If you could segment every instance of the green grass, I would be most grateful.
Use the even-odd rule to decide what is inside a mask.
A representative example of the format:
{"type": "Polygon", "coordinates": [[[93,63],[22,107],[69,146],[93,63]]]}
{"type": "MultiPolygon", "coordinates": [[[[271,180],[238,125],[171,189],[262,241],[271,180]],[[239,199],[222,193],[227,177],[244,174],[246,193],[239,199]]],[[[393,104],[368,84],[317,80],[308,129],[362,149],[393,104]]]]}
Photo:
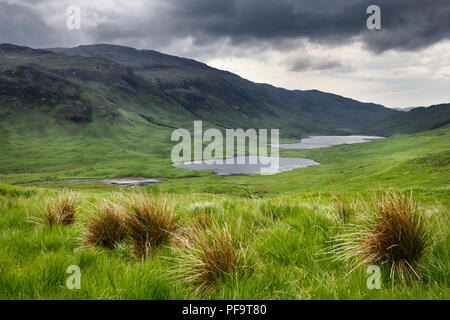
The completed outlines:
{"type": "MultiPolygon", "coordinates": [[[[303,156],[322,162],[321,166],[291,171],[272,176],[243,176],[221,177],[210,175],[180,179],[169,179],[163,184],[142,188],[156,201],[170,197],[180,221],[180,230],[193,225],[201,213],[220,224],[229,226],[234,240],[247,249],[247,271],[218,281],[209,297],[213,299],[449,299],[449,246],[450,242],[449,179],[449,127],[437,130],[413,135],[402,135],[361,145],[352,145],[313,150],[291,150],[284,152],[284,156],[303,156]],[[373,200],[389,189],[413,193],[413,197],[425,212],[433,234],[432,248],[420,262],[421,279],[406,283],[389,280],[389,270],[383,269],[382,290],[368,290],[366,284],[366,265],[349,274],[352,265],[333,260],[327,251],[334,237],[343,232],[343,221],[339,215],[336,197],[342,197],[357,204],[354,212],[344,224],[363,224],[373,211],[373,200]]],[[[84,248],[79,240],[86,228],[87,222],[94,206],[103,200],[120,201],[117,192],[128,192],[120,188],[97,185],[77,185],[67,186],[54,184],[25,187],[0,185],[0,298],[9,299],[203,299],[194,283],[176,281],[169,275],[178,254],[168,244],[144,260],[136,259],[128,245],[118,245],[114,250],[84,248]],[[75,225],[67,227],[36,226],[28,222],[30,216],[42,216],[42,203],[49,197],[57,197],[57,190],[69,188],[78,193],[78,219],[75,225]],[[78,265],[82,271],[82,290],[68,290],[64,284],[68,276],[65,272],[69,265],[78,265]]],[[[144,159],[122,159],[124,168],[118,167],[120,159],[110,161],[117,175],[137,175],[127,166],[139,161],[144,167],[144,159]]],[[[40,177],[40,173],[13,175],[12,179],[27,179],[40,177]]],[[[81,167],[80,176],[86,176],[86,168],[81,167]]]]}
{"type": "Polygon", "coordinates": [[[36,190],[28,188],[26,189],[14,186],[8,185],[0,184],[0,196],[4,196],[12,198],[17,197],[23,196],[24,197],[29,197],[36,193],[36,190]]]}
{"type": "MultiPolygon", "coordinates": [[[[195,220],[196,208],[206,206],[211,217],[220,225],[229,224],[233,239],[247,248],[248,272],[226,278],[216,284],[210,297],[214,299],[449,299],[448,248],[450,238],[448,233],[449,213],[445,208],[428,205],[423,207],[429,215],[429,222],[434,231],[432,249],[423,261],[420,271],[425,277],[407,284],[399,282],[391,283],[388,270],[383,270],[382,290],[370,290],[366,288],[365,266],[348,275],[350,265],[330,260],[323,252],[330,246],[330,240],[342,231],[342,225],[332,198],[325,197],[307,200],[295,196],[275,198],[267,200],[243,199],[238,197],[192,194],[189,198],[182,195],[169,196],[184,227],[192,225],[195,220]]],[[[176,253],[167,246],[143,260],[135,258],[127,246],[118,246],[113,250],[83,248],[78,239],[86,226],[86,219],[80,219],[73,227],[36,227],[26,222],[29,215],[40,215],[39,206],[46,196],[56,194],[51,190],[44,189],[29,198],[1,196],[0,279],[0,298],[5,299],[196,299],[202,297],[194,283],[175,281],[167,274],[174,266],[171,257],[176,257],[176,253]],[[82,271],[81,290],[68,290],[64,284],[68,276],[65,272],[69,265],[78,265],[82,271]]],[[[117,194],[108,192],[100,194],[84,191],[80,193],[80,215],[87,217],[92,205],[104,198],[118,199],[117,194]]],[[[358,215],[351,219],[351,223],[360,224],[369,213],[361,206],[358,215]]],[[[153,201],[159,201],[160,196],[156,196],[153,201]]]]}

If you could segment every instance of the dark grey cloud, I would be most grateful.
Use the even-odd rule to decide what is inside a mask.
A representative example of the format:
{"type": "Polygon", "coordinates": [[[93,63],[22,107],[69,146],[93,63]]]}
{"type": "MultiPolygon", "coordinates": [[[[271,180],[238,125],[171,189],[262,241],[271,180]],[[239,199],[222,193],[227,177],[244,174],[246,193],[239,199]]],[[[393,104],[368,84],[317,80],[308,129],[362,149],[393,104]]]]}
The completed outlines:
{"type": "Polygon", "coordinates": [[[423,48],[434,44],[446,39],[450,39],[450,1],[446,0],[434,0],[430,1],[418,0],[398,0],[396,1],[386,1],[380,6],[382,10],[382,23],[383,29],[379,32],[371,32],[365,30],[363,36],[364,41],[368,48],[376,52],[381,52],[391,49],[396,49],[402,51],[411,51],[423,48]]]}
{"type": "Polygon", "coordinates": [[[422,48],[433,44],[445,39],[450,39],[450,0],[403,0],[381,1],[368,0],[350,1],[328,1],[327,5],[321,1],[322,11],[310,1],[264,0],[231,0],[227,1],[187,0],[170,1],[172,7],[166,13],[177,23],[181,35],[190,35],[200,42],[211,41],[211,39],[225,37],[230,39],[236,44],[252,40],[270,41],[274,40],[302,38],[315,42],[327,43],[334,45],[352,41],[354,37],[361,37],[366,46],[371,50],[377,52],[393,49],[408,51],[422,48]],[[368,6],[374,4],[381,6],[382,16],[382,31],[371,31],[366,28],[366,21],[368,17],[366,10],[368,6]],[[222,3],[212,7],[211,3],[222,3]]]}
{"type": "Polygon", "coordinates": [[[349,0],[343,1],[325,0],[137,0],[132,2],[141,4],[139,11],[132,14],[126,9],[126,0],[123,11],[114,10],[94,1],[76,0],[59,2],[65,4],[78,4],[82,7],[85,20],[103,17],[98,22],[86,24],[79,38],[65,31],[63,26],[47,25],[43,19],[64,14],[64,5],[55,12],[55,3],[50,0],[12,0],[8,1],[0,0],[0,41],[15,42],[32,46],[61,45],[73,41],[109,42],[131,44],[145,43],[161,49],[172,43],[188,37],[199,47],[210,45],[219,41],[226,41],[234,46],[255,45],[262,44],[288,50],[287,44],[291,45],[293,40],[307,40],[331,46],[346,44],[357,39],[363,42],[366,48],[374,52],[381,52],[391,49],[403,51],[413,51],[450,38],[450,0],[445,0],[349,0]],[[382,31],[370,31],[366,29],[367,7],[373,4],[379,5],[382,10],[382,31]]]}
{"type": "MultiPolygon", "coordinates": [[[[353,34],[364,25],[364,14],[357,15],[348,20],[341,14],[325,14],[308,11],[308,8],[297,9],[291,1],[269,0],[262,1],[258,0],[231,0],[230,10],[225,10],[213,18],[209,16],[202,16],[192,20],[186,12],[204,2],[206,0],[178,0],[172,2],[174,10],[172,11],[180,25],[184,25],[183,31],[190,32],[199,38],[203,36],[222,37],[228,37],[235,42],[239,43],[251,39],[268,40],[280,38],[295,38],[304,37],[308,38],[341,37],[353,34]],[[185,10],[183,7],[190,8],[185,10]]],[[[354,11],[346,14],[345,16],[355,15],[354,11]]],[[[360,14],[363,7],[358,10],[360,14]]]]}
{"type": "Polygon", "coordinates": [[[340,61],[332,59],[313,58],[307,57],[300,57],[287,62],[290,66],[290,71],[295,72],[312,71],[310,70],[323,71],[334,71],[347,72],[352,71],[352,68],[341,63],[340,61]]]}

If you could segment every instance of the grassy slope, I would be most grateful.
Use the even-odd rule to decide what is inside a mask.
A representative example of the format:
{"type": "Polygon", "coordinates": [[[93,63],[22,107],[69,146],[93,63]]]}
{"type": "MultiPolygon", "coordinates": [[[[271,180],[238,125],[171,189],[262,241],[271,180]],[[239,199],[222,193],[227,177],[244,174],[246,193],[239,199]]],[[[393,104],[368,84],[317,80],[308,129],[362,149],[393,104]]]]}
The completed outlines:
{"type": "Polygon", "coordinates": [[[413,189],[430,200],[438,199],[450,206],[449,198],[450,193],[449,188],[450,126],[441,129],[412,135],[400,135],[359,145],[346,145],[329,148],[310,150],[284,150],[281,155],[288,157],[303,157],[310,158],[323,164],[319,166],[285,172],[274,176],[243,176],[221,177],[217,176],[198,178],[192,178],[180,181],[172,180],[165,184],[153,187],[162,191],[173,192],[208,192],[227,193],[245,196],[271,196],[275,194],[322,193],[341,191],[368,191],[392,187],[402,189],[413,189]]]}
{"type": "Polygon", "coordinates": [[[439,105],[436,105],[425,108],[417,108],[410,111],[400,113],[371,125],[367,129],[367,134],[372,134],[376,135],[380,134],[385,135],[392,135],[402,133],[413,133],[435,129],[442,127],[450,123],[450,104],[443,104],[439,105]]]}
{"type": "MultiPolygon", "coordinates": [[[[193,206],[206,206],[217,221],[228,222],[238,239],[249,248],[250,271],[244,276],[229,280],[219,285],[212,298],[269,299],[418,299],[449,299],[448,249],[450,244],[449,225],[449,173],[450,127],[413,135],[401,135],[366,144],[333,147],[328,149],[285,152],[286,156],[306,156],[322,162],[321,166],[293,171],[270,177],[252,176],[218,177],[214,176],[174,180],[146,189],[152,193],[175,192],[171,197],[175,203],[183,225],[191,224],[194,217],[193,206]],[[393,290],[385,269],[382,290],[367,290],[365,284],[366,276],[364,267],[346,277],[350,267],[342,263],[331,262],[316,254],[329,245],[328,240],[341,231],[331,194],[344,192],[351,199],[371,198],[376,191],[390,187],[402,190],[414,190],[414,196],[428,213],[435,240],[432,251],[424,261],[421,270],[425,277],[408,285],[396,283],[393,290]],[[267,196],[266,200],[236,197],[232,194],[250,197],[267,196]],[[263,208],[268,205],[272,207],[272,214],[263,208]]],[[[57,186],[42,186],[31,194],[23,194],[20,188],[0,187],[0,289],[0,298],[21,298],[167,299],[200,298],[193,293],[193,286],[186,284],[175,284],[167,275],[168,268],[174,267],[164,257],[173,255],[169,249],[163,249],[143,262],[138,262],[123,248],[112,251],[79,249],[78,239],[92,204],[103,198],[116,198],[112,187],[80,185],[71,187],[80,192],[80,220],[76,226],[69,228],[33,228],[26,220],[27,216],[41,214],[40,207],[46,195],[53,195],[57,186]],[[72,291],[65,288],[66,268],[74,263],[82,268],[82,291],[72,291]]],[[[368,215],[368,209],[360,205],[357,215],[349,222],[359,224],[368,215]]],[[[127,167],[118,172],[127,172],[127,167]]]]}
{"type": "MultiPolygon", "coordinates": [[[[192,172],[184,171],[171,166],[171,151],[176,142],[171,142],[172,129],[150,123],[132,112],[122,111],[122,118],[113,125],[99,121],[83,124],[76,124],[68,122],[59,122],[53,119],[49,120],[39,112],[31,112],[11,118],[11,122],[6,121],[0,122],[0,144],[2,152],[0,154],[0,182],[13,183],[70,178],[94,178],[136,176],[173,178],[192,176],[192,172]]],[[[189,120],[184,127],[193,133],[192,124],[189,120]]],[[[211,175],[206,172],[198,172],[197,176],[211,175]]],[[[205,121],[203,125],[205,131],[210,125],[205,121]]]]}
{"type": "Polygon", "coordinates": [[[170,165],[165,166],[167,162],[165,158],[170,154],[170,131],[147,123],[142,119],[135,117],[119,125],[112,126],[98,122],[80,125],[65,123],[64,126],[56,125],[45,126],[41,114],[28,114],[18,119],[20,123],[13,126],[6,126],[2,128],[2,152],[0,157],[2,181],[15,182],[52,179],[67,177],[90,177],[140,175],[163,176],[169,174],[171,169],[170,165]],[[36,130],[40,130],[40,136],[36,137],[36,130]]]}

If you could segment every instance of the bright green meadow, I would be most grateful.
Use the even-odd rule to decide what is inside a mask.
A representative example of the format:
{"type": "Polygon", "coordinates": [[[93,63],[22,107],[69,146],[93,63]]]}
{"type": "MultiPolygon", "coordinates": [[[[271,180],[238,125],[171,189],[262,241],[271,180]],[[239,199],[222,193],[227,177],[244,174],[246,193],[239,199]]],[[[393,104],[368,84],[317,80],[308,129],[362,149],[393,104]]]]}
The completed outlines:
{"type": "Polygon", "coordinates": [[[320,166],[294,170],[270,176],[242,175],[223,177],[207,172],[184,171],[170,166],[171,132],[148,124],[140,126],[144,119],[134,119],[138,124],[132,128],[125,124],[98,128],[99,123],[80,125],[29,127],[31,113],[22,119],[22,125],[0,128],[3,149],[0,155],[0,204],[0,299],[317,299],[449,299],[450,191],[450,126],[414,134],[397,135],[368,143],[310,150],[282,150],[282,156],[308,158],[321,162],[320,166]],[[105,198],[121,205],[124,195],[137,190],[96,184],[67,185],[55,183],[17,185],[26,182],[73,178],[164,177],[164,183],[134,189],[147,193],[155,204],[167,199],[174,206],[180,230],[192,226],[199,212],[205,213],[220,225],[228,225],[234,243],[244,250],[246,259],[245,272],[231,274],[213,284],[207,295],[196,284],[173,276],[176,269],[174,243],[168,242],[144,258],[135,257],[127,244],[119,244],[113,249],[86,247],[80,241],[95,206],[105,198]],[[430,247],[421,259],[417,270],[420,276],[408,281],[390,277],[389,267],[382,266],[381,290],[370,290],[367,286],[367,264],[352,271],[352,264],[336,260],[330,249],[335,238],[353,226],[364,226],[372,216],[375,202],[386,190],[410,194],[425,216],[432,240],[430,247]],[[43,205],[48,198],[54,199],[63,188],[77,193],[77,211],[75,224],[68,226],[35,225],[29,217],[43,217],[43,205]],[[81,270],[81,290],[71,290],[66,287],[67,267],[77,265],[81,270]],[[348,219],[342,220],[336,198],[344,198],[354,206],[348,219]],[[109,133],[98,138],[99,129],[109,133]],[[38,139],[35,130],[41,130],[38,139]]]}

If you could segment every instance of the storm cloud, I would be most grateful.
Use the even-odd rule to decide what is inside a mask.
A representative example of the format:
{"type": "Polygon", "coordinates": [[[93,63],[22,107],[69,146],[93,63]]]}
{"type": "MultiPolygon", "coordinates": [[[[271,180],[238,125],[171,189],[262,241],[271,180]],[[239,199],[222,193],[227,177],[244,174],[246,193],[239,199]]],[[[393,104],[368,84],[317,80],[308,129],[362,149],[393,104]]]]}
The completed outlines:
{"type": "MultiPolygon", "coordinates": [[[[372,51],[377,52],[393,49],[404,51],[416,50],[450,38],[450,1],[446,0],[396,0],[379,2],[382,14],[382,31],[371,31],[366,28],[367,15],[366,10],[371,4],[375,4],[373,0],[355,1],[339,1],[340,5],[330,1],[322,2],[321,11],[310,1],[266,0],[173,0],[167,2],[165,6],[156,7],[150,6],[149,10],[157,10],[158,19],[139,23],[135,29],[128,29],[131,37],[133,31],[140,34],[139,30],[155,30],[170,38],[192,37],[197,44],[201,44],[228,38],[234,45],[256,40],[279,45],[280,40],[305,39],[310,41],[335,45],[347,43],[358,38],[372,51]]],[[[112,20],[94,33],[97,40],[104,38],[113,39],[115,33],[119,36],[120,32],[113,33],[109,32],[118,28],[112,20]]],[[[151,17],[155,12],[148,12],[151,17]]]]}
{"type": "Polygon", "coordinates": [[[58,26],[51,20],[63,23],[65,19],[54,19],[55,15],[63,16],[65,7],[71,4],[77,4],[82,8],[85,25],[84,36],[95,42],[111,42],[123,40],[129,43],[138,42],[145,38],[154,45],[163,46],[171,42],[189,37],[198,45],[219,41],[224,39],[235,45],[250,42],[259,41],[279,46],[282,40],[305,39],[309,41],[335,45],[340,45],[353,41],[357,38],[364,43],[368,50],[382,52],[391,49],[406,51],[416,50],[450,38],[450,0],[399,0],[387,1],[359,0],[342,1],[306,0],[174,0],[132,1],[133,5],[127,6],[118,1],[57,1],[61,4],[57,6],[49,0],[32,1],[18,0],[0,0],[0,26],[2,43],[13,38],[30,44],[54,42],[58,45],[67,43],[67,33],[62,25],[58,26]],[[380,5],[382,14],[382,31],[371,31],[366,29],[367,7],[373,4],[380,5]]]}

